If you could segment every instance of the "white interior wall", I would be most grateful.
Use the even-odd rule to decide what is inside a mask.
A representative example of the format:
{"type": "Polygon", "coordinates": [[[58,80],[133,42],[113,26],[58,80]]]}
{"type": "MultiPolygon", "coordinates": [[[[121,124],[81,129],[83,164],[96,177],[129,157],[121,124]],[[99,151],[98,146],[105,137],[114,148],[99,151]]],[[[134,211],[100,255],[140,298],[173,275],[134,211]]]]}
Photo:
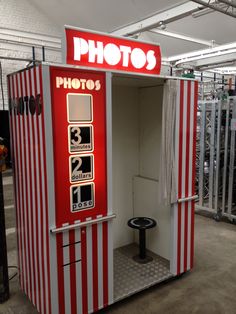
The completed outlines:
{"type": "Polygon", "coordinates": [[[140,121],[140,176],[147,177],[151,179],[158,180],[159,176],[160,152],[161,139],[162,119],[162,108],[163,86],[156,86],[154,87],[147,87],[139,89],[139,99],[140,121]]]}
{"type": "Polygon", "coordinates": [[[151,217],[157,220],[158,226],[151,230],[147,230],[147,248],[169,260],[170,240],[170,211],[159,202],[158,183],[159,176],[160,160],[161,131],[163,86],[149,87],[141,88],[129,86],[113,85],[112,95],[113,151],[113,206],[114,212],[117,216],[114,222],[114,248],[129,244],[136,240],[138,243],[138,231],[130,229],[127,225],[128,219],[135,216],[144,216],[151,217]]]}
{"type": "Polygon", "coordinates": [[[118,86],[114,85],[112,91],[112,120],[113,162],[113,211],[118,216],[114,219],[113,228],[114,248],[126,245],[133,242],[133,230],[126,225],[129,218],[133,217],[133,187],[132,180],[133,176],[138,174],[139,163],[138,158],[139,144],[138,133],[139,135],[138,116],[138,93],[137,88],[133,87],[118,86]]]}
{"type": "MultiPolygon", "coordinates": [[[[153,252],[169,260],[170,258],[170,208],[168,208],[162,204],[160,204],[158,190],[160,182],[140,177],[134,177],[134,216],[144,216],[152,218],[156,220],[157,226],[151,229],[146,230],[146,247],[153,252]]],[[[135,234],[135,242],[138,243],[138,231],[135,234]]]]}
{"type": "MultiPolygon", "coordinates": [[[[146,231],[146,244],[148,249],[168,259],[170,255],[170,210],[160,203],[159,198],[159,193],[158,189],[161,182],[159,182],[160,164],[161,137],[162,125],[163,86],[159,86],[142,88],[139,91],[140,129],[140,161],[139,163],[140,177],[134,178],[134,216],[145,216],[153,218],[157,221],[157,226],[154,228],[146,231]]],[[[138,242],[138,235],[136,232],[135,237],[136,242],[138,242]]]]}

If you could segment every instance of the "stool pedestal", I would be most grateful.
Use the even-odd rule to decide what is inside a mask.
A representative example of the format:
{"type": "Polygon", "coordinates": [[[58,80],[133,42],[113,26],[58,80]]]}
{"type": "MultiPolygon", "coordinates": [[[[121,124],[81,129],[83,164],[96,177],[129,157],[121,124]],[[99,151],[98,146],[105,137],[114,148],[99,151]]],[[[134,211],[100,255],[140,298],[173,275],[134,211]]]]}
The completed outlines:
{"type": "Polygon", "coordinates": [[[137,217],[130,219],[128,222],[128,226],[132,228],[140,230],[139,231],[139,255],[134,256],[133,258],[136,262],[144,264],[149,262],[153,260],[153,258],[149,256],[146,255],[146,229],[148,229],[152,228],[156,226],[156,221],[150,218],[144,217],[137,217]]]}

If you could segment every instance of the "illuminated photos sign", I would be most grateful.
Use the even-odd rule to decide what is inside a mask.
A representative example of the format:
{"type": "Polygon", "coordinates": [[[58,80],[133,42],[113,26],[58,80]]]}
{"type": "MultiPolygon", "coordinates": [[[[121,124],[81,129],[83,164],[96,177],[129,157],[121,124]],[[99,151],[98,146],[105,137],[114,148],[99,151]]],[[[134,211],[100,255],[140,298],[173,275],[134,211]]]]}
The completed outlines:
{"type": "Polygon", "coordinates": [[[159,46],[132,40],[115,37],[104,34],[87,32],[85,30],[65,28],[66,38],[66,62],[69,64],[79,65],[88,67],[106,69],[111,71],[113,70],[149,74],[160,74],[161,62],[161,54],[159,46]]]}

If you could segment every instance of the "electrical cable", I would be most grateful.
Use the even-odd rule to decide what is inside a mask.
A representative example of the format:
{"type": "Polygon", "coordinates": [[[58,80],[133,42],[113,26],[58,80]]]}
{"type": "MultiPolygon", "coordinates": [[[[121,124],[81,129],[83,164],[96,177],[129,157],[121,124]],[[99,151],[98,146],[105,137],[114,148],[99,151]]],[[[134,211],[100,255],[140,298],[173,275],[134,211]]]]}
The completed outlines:
{"type": "Polygon", "coordinates": [[[2,72],[2,65],[0,61],[0,83],[2,96],[3,110],[5,110],[5,106],[4,95],[3,87],[2,72]]]}
{"type": "Polygon", "coordinates": [[[18,270],[19,268],[16,266],[8,266],[8,268],[14,268],[18,270]]]}
{"type": "MultiPolygon", "coordinates": [[[[16,277],[18,274],[18,272],[15,273],[15,274],[11,276],[8,280],[9,281],[16,277]]],[[[8,266],[8,268],[13,268],[18,270],[19,268],[16,266],[8,266]]]]}
{"type": "Polygon", "coordinates": [[[10,281],[18,275],[18,272],[17,272],[9,278],[8,281],[10,281]]]}

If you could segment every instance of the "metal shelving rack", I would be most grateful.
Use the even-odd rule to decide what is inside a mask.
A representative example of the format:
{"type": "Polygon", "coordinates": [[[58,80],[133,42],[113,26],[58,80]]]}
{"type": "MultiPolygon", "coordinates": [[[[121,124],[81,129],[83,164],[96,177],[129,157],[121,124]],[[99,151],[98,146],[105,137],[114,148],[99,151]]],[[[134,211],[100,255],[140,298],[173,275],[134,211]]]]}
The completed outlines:
{"type": "Polygon", "coordinates": [[[235,173],[236,165],[235,151],[236,139],[235,135],[236,127],[236,97],[231,97],[225,100],[202,100],[198,102],[198,116],[197,139],[197,180],[196,185],[199,198],[195,209],[207,211],[213,213],[216,220],[218,220],[223,216],[227,217],[230,221],[236,221],[236,177],[235,173]]]}

